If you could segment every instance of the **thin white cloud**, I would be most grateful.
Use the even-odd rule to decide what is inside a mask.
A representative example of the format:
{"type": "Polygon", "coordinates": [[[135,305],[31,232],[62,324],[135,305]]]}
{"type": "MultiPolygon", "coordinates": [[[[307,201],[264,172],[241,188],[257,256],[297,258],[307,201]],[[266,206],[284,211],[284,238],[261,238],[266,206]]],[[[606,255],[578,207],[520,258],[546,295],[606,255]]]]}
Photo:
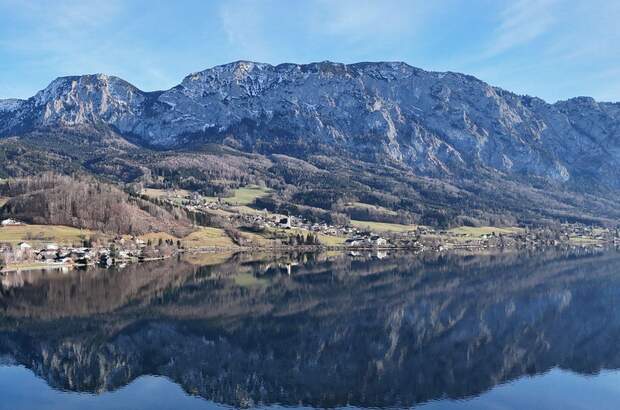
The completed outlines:
{"type": "Polygon", "coordinates": [[[372,1],[341,0],[336,2],[330,1],[321,1],[317,3],[321,13],[314,22],[320,30],[332,34],[345,35],[349,34],[356,36],[362,35],[366,36],[381,35],[387,32],[393,33],[402,31],[405,21],[412,23],[413,16],[403,10],[395,11],[402,7],[412,8],[413,3],[398,2],[398,7],[395,3],[388,4],[384,2],[372,1]]]}
{"type": "Polygon", "coordinates": [[[186,72],[238,59],[248,59],[273,63],[330,60],[348,62],[371,60],[401,60],[429,69],[459,71],[474,74],[489,82],[517,92],[538,95],[550,100],[582,94],[614,100],[620,81],[610,68],[620,66],[620,23],[620,1],[600,0],[519,0],[515,2],[451,0],[436,2],[420,0],[314,0],[298,1],[276,0],[226,0],[195,5],[192,24],[186,22],[183,13],[172,15],[168,11],[191,8],[166,2],[154,3],[152,8],[141,9],[142,2],[123,0],[99,2],[83,0],[0,0],[0,53],[5,67],[0,87],[1,97],[30,96],[35,89],[44,87],[54,76],[98,72],[118,75],[146,89],[158,89],[174,86],[186,72]],[[152,30],[160,27],[162,31],[153,36],[152,30]]]}
{"type": "Polygon", "coordinates": [[[235,49],[235,53],[239,59],[252,59],[268,61],[270,54],[265,37],[266,12],[270,2],[260,2],[240,1],[234,2],[230,1],[222,4],[219,9],[219,17],[220,23],[228,41],[230,47],[235,49]]]}
{"type": "Polygon", "coordinates": [[[14,35],[9,38],[0,39],[0,47],[6,50],[35,55],[40,58],[44,56],[59,55],[65,55],[72,56],[92,51],[94,44],[90,43],[88,47],[82,47],[89,43],[89,34],[109,21],[121,11],[120,2],[115,0],[106,2],[95,8],[91,3],[72,0],[57,1],[53,3],[41,2],[19,2],[11,0],[5,0],[2,5],[5,9],[10,8],[11,14],[23,28],[16,28],[14,35]]]}
{"type": "MultiPolygon", "coordinates": [[[[293,62],[307,61],[308,57],[320,60],[333,58],[338,61],[351,60],[374,54],[376,60],[389,55],[390,47],[402,45],[402,41],[407,41],[429,20],[428,15],[438,7],[433,3],[420,0],[395,0],[389,1],[367,0],[341,0],[337,1],[313,0],[302,2],[277,1],[273,0],[257,1],[224,1],[219,8],[219,22],[226,36],[228,44],[238,58],[250,58],[261,61],[276,62],[288,61],[293,62]],[[328,44],[331,46],[320,49],[320,44],[328,44]],[[290,38],[296,39],[296,44],[291,43],[290,38]]],[[[393,51],[390,55],[399,55],[393,51]]]]}
{"type": "Polygon", "coordinates": [[[484,54],[485,57],[492,57],[512,49],[529,43],[543,35],[553,26],[556,21],[554,14],[554,6],[558,4],[557,0],[520,0],[506,7],[500,14],[498,27],[495,30],[494,37],[488,46],[484,54]]]}
{"type": "Polygon", "coordinates": [[[619,62],[620,55],[618,45],[620,41],[620,2],[608,1],[594,1],[586,3],[580,3],[571,7],[567,7],[563,14],[564,30],[560,31],[561,35],[556,35],[552,43],[547,50],[547,55],[551,58],[561,60],[565,62],[584,61],[590,62],[594,59],[604,58],[607,62],[610,58],[615,58],[615,63],[619,62]]]}
{"type": "Polygon", "coordinates": [[[133,24],[138,24],[148,11],[138,16],[128,16],[128,4],[120,0],[110,0],[95,4],[89,1],[69,0],[59,0],[54,2],[32,1],[0,0],[0,12],[8,7],[16,24],[10,36],[0,37],[0,49],[17,56],[26,63],[31,76],[40,71],[48,73],[39,84],[30,83],[31,90],[14,94],[5,86],[2,91],[4,96],[19,95],[26,97],[43,88],[57,76],[93,73],[103,73],[117,75],[131,81],[132,77],[151,89],[174,85],[180,78],[171,78],[156,62],[160,60],[156,50],[142,47],[139,39],[131,37],[133,24]]]}
{"type": "Polygon", "coordinates": [[[436,6],[432,2],[413,0],[380,1],[376,0],[341,0],[337,1],[317,0],[312,7],[313,12],[308,14],[308,29],[315,33],[332,36],[349,43],[374,42],[388,38],[394,40],[415,32],[422,26],[428,15],[436,6]]]}

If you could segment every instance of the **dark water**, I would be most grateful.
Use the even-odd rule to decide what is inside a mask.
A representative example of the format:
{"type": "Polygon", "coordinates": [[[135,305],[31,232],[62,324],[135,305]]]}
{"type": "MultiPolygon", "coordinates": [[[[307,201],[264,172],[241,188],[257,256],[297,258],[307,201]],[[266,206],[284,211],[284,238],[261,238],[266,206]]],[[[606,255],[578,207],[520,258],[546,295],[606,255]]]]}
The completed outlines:
{"type": "Polygon", "coordinates": [[[118,270],[93,270],[65,273],[26,273],[0,278],[0,409],[194,409],[246,407],[478,409],[618,409],[620,399],[620,253],[575,251],[493,256],[407,256],[283,255],[277,256],[239,255],[231,257],[200,256],[182,260],[129,266],[118,270]]]}

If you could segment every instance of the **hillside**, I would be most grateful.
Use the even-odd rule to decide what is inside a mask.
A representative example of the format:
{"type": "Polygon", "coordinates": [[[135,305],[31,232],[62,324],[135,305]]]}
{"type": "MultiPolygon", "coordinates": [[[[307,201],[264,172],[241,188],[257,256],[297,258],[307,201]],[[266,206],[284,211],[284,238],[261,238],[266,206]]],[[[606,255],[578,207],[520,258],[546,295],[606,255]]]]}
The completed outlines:
{"type": "Polygon", "coordinates": [[[151,232],[166,232],[183,237],[192,231],[191,222],[180,212],[174,214],[150,202],[134,198],[112,185],[100,182],[88,177],[79,178],[52,174],[43,174],[42,176],[13,179],[0,184],[0,192],[10,198],[0,210],[0,214],[33,224],[69,226],[113,234],[126,234],[139,235],[151,232]]]}
{"type": "Polygon", "coordinates": [[[429,72],[401,63],[362,63],[347,65],[329,62],[273,65],[241,61],[190,74],[177,86],[165,91],[144,92],[121,79],[101,74],[59,78],[30,99],[0,101],[0,177],[27,175],[46,170],[68,173],[83,170],[123,182],[141,183],[153,188],[173,186],[223,196],[232,189],[262,181],[274,190],[273,202],[264,204],[274,208],[301,206],[320,212],[338,213],[383,222],[422,223],[435,225],[478,224],[506,224],[561,220],[614,225],[620,216],[614,204],[620,196],[620,103],[601,103],[585,97],[550,104],[538,98],[516,95],[464,74],[429,72]],[[362,204],[355,209],[346,206],[346,202],[362,204]],[[368,209],[387,209],[378,213],[368,209]]]}

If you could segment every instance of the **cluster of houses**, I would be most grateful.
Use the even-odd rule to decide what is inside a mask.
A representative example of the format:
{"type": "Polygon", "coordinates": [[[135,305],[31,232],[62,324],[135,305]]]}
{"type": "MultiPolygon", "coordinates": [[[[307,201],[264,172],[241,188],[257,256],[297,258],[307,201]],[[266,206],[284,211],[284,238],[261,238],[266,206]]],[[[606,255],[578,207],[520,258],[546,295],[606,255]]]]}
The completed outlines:
{"type": "Polygon", "coordinates": [[[345,245],[349,247],[384,247],[388,246],[388,239],[384,238],[379,235],[368,233],[367,235],[361,234],[355,235],[354,237],[346,239],[345,245]]]}
{"type": "Polygon", "coordinates": [[[60,247],[56,244],[52,243],[47,244],[41,248],[36,248],[32,245],[26,242],[22,242],[14,246],[6,244],[0,247],[0,252],[6,264],[22,264],[28,262],[38,262],[50,265],[89,265],[97,256],[96,251],[89,248],[60,247]]]}
{"type": "Polygon", "coordinates": [[[196,212],[224,211],[225,215],[229,222],[235,225],[255,226],[269,228],[294,229],[294,228],[303,229],[314,233],[318,233],[335,236],[346,236],[355,232],[352,228],[344,226],[336,226],[325,223],[320,223],[312,222],[300,216],[293,216],[270,213],[266,210],[248,213],[239,211],[237,207],[230,205],[225,202],[208,200],[195,193],[184,197],[166,198],[173,205],[181,204],[186,210],[196,212]]]}
{"type": "Polygon", "coordinates": [[[255,215],[251,217],[253,225],[259,225],[278,228],[289,229],[297,228],[317,234],[321,234],[333,236],[346,237],[345,246],[352,248],[387,247],[391,245],[390,240],[378,234],[371,231],[348,226],[338,226],[325,223],[320,223],[312,222],[300,216],[279,216],[263,217],[260,215],[255,215]]]}
{"type": "Polygon", "coordinates": [[[54,243],[49,243],[42,246],[36,247],[26,242],[21,242],[15,246],[8,244],[0,245],[0,255],[6,265],[39,264],[43,267],[50,266],[76,267],[97,265],[107,267],[118,264],[154,259],[162,259],[171,256],[179,251],[179,246],[169,242],[164,242],[153,245],[138,238],[127,239],[123,238],[117,238],[106,246],[81,247],[69,246],[60,246],[54,243]]]}
{"type": "Polygon", "coordinates": [[[264,211],[263,215],[259,214],[255,215],[246,215],[249,217],[248,221],[254,225],[276,228],[287,229],[302,229],[311,232],[334,236],[344,236],[351,233],[352,229],[345,226],[338,226],[322,223],[312,222],[300,216],[274,215],[264,211]]]}
{"type": "MultiPolygon", "coordinates": [[[[612,243],[620,246],[620,229],[599,228],[580,224],[563,224],[552,227],[526,228],[503,234],[492,232],[473,236],[458,230],[437,230],[431,227],[420,226],[411,231],[398,233],[380,233],[349,226],[313,222],[301,216],[279,215],[267,211],[243,212],[222,202],[208,201],[196,194],[182,199],[181,203],[187,210],[207,212],[211,210],[222,210],[233,226],[250,226],[262,229],[273,228],[288,230],[300,229],[315,234],[320,234],[345,238],[344,246],[352,252],[365,249],[379,250],[389,248],[411,249],[416,251],[429,250],[442,251],[446,249],[521,248],[537,248],[575,243],[575,239],[587,240],[597,244],[612,243]]],[[[25,242],[13,246],[0,244],[0,252],[5,264],[16,264],[28,262],[50,265],[69,266],[82,266],[95,265],[110,266],[115,263],[166,258],[180,251],[181,247],[180,242],[174,243],[166,241],[154,245],[137,238],[124,238],[120,237],[105,246],[93,246],[73,247],[61,246],[51,243],[37,247],[25,242]]],[[[1,227],[24,225],[20,221],[13,219],[1,220],[1,227]]]]}

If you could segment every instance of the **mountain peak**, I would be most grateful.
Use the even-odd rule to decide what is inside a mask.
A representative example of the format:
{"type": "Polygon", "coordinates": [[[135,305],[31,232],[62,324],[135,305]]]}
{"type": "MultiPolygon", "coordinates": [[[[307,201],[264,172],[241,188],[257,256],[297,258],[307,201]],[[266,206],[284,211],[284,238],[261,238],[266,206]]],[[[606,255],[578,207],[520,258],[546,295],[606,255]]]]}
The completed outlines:
{"type": "MultiPolygon", "coordinates": [[[[620,106],[581,97],[565,103],[549,104],[533,97],[521,96],[491,86],[471,76],[458,73],[425,71],[401,62],[365,62],[348,64],[326,61],[303,64],[269,64],[241,60],[190,74],[181,84],[166,91],[145,93],[120,78],[101,74],[61,77],[27,101],[0,101],[0,135],[22,135],[34,131],[61,133],[71,127],[86,138],[101,136],[101,132],[111,131],[145,148],[187,149],[204,144],[226,145],[240,151],[256,154],[280,154],[310,162],[317,158],[362,161],[371,169],[387,166],[409,175],[439,178],[455,187],[452,193],[441,191],[440,196],[453,204],[463,183],[489,177],[489,186],[496,186],[492,180],[507,178],[513,181],[533,181],[529,188],[544,186],[580,190],[620,190],[620,106]]],[[[418,184],[407,188],[409,208],[423,195],[418,184]]],[[[394,199],[402,192],[390,192],[394,199]]]]}
{"type": "MultiPolygon", "coordinates": [[[[379,156],[423,173],[451,173],[473,168],[480,164],[502,172],[533,173],[555,181],[570,180],[570,164],[557,153],[566,151],[566,147],[553,145],[558,141],[578,140],[583,131],[575,109],[540,102],[492,87],[474,77],[463,74],[424,71],[402,62],[364,62],[349,64],[327,61],[298,64],[287,63],[278,65],[240,60],[187,75],[180,86],[158,93],[145,93],[120,78],[103,74],[61,77],[35,95],[29,116],[37,125],[66,126],[101,123],[143,139],[148,144],[168,147],[181,145],[190,134],[194,138],[212,138],[232,132],[252,150],[259,146],[288,147],[291,141],[331,152],[354,152],[358,155],[379,156]]],[[[573,100],[572,106],[596,107],[595,100],[583,97],[573,100]]],[[[572,157],[571,161],[578,162],[598,151],[593,145],[589,150],[572,157]]],[[[615,110],[609,110],[604,120],[612,124],[620,115],[615,110]]],[[[2,105],[21,110],[24,104],[15,102],[2,105]]],[[[601,141],[602,135],[587,140],[601,141]]],[[[582,141],[575,146],[586,147],[582,141]]]]}
{"type": "Polygon", "coordinates": [[[66,76],[57,78],[46,87],[29,100],[35,107],[40,107],[35,122],[41,125],[54,125],[67,126],[93,124],[112,118],[124,117],[127,112],[135,112],[145,99],[141,91],[129,83],[117,77],[105,74],[88,74],[79,76],[66,76]]]}
{"type": "Polygon", "coordinates": [[[44,89],[38,92],[34,97],[37,104],[41,105],[70,94],[76,97],[87,94],[100,92],[102,90],[113,90],[118,91],[124,89],[134,93],[139,92],[137,88],[119,77],[99,73],[97,74],[90,74],[75,76],[67,76],[59,77],[54,80],[44,89]]]}

